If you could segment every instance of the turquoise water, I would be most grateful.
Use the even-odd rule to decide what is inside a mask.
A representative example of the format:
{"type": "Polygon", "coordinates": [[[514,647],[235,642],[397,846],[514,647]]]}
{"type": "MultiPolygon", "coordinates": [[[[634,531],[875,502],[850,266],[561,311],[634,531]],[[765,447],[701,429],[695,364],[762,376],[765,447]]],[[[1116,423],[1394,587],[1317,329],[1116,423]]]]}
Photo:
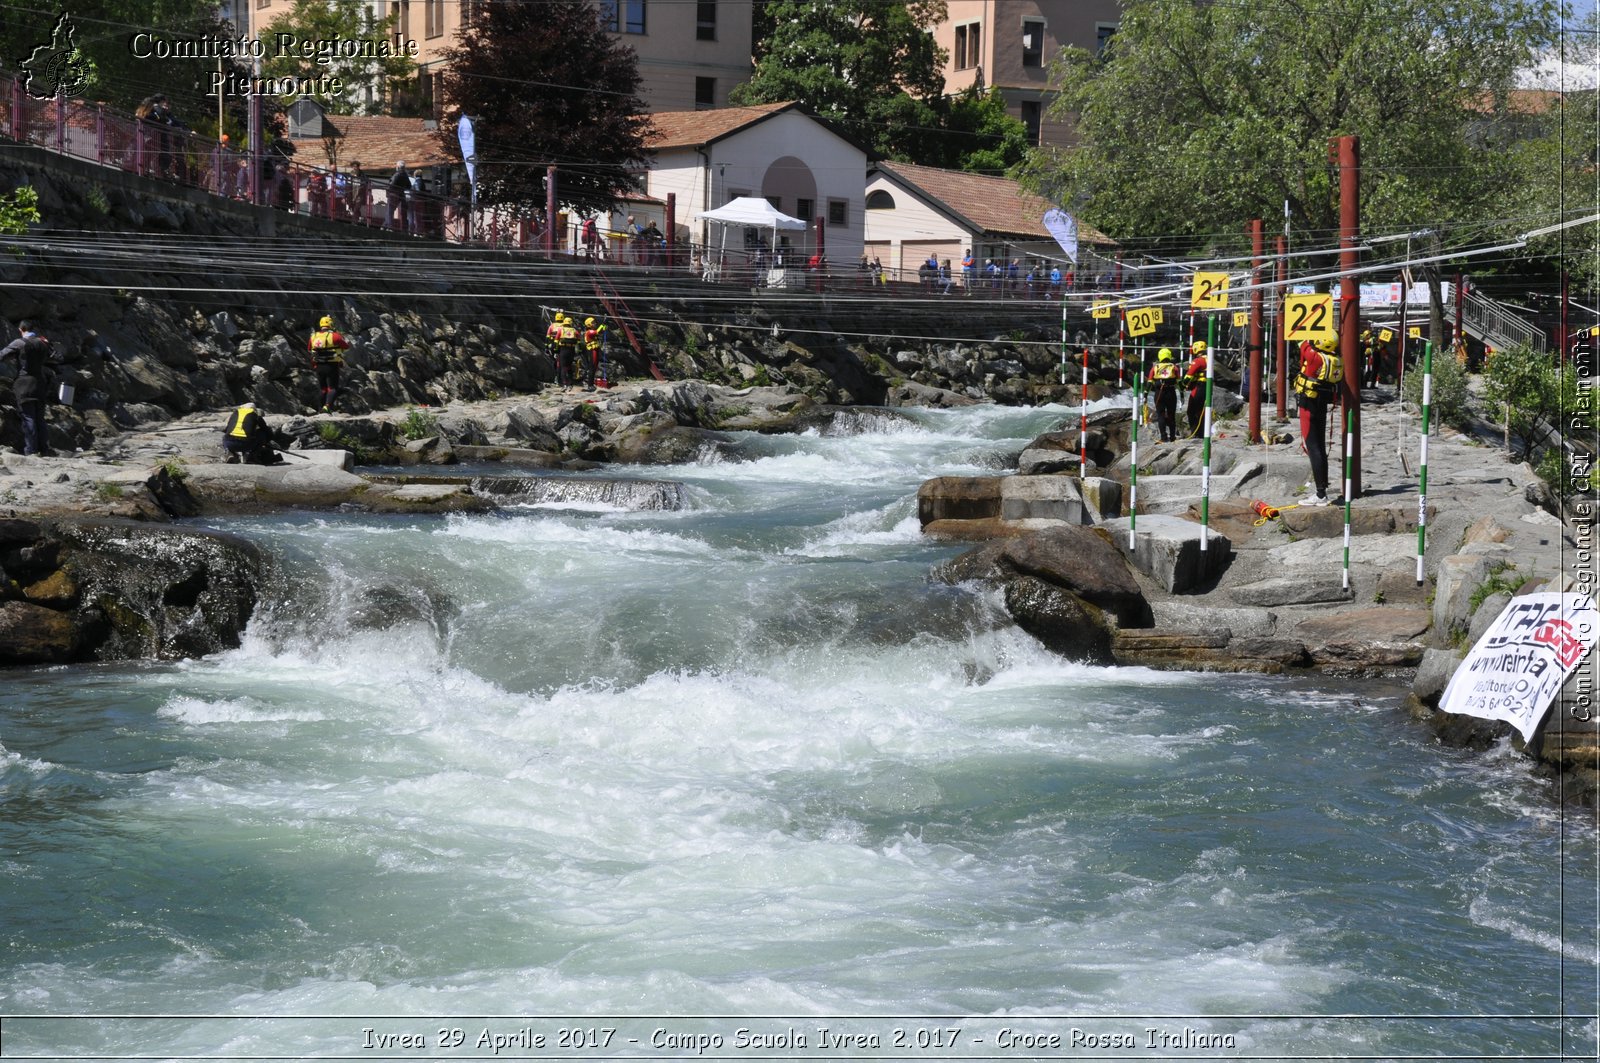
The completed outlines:
{"type": "Polygon", "coordinates": [[[1066,411],[979,408],[896,419],[865,413],[821,435],[740,438],[737,458],[636,473],[685,481],[691,505],[673,514],[555,506],[437,519],[310,515],[228,522],[279,559],[273,590],[239,650],[196,662],[8,672],[0,714],[0,1057],[343,1058],[1208,1058],[1593,1056],[1596,1036],[1596,835],[1584,813],[1555,806],[1515,753],[1443,750],[1404,715],[1396,685],[1092,668],[1061,660],[1006,624],[991,595],[927,582],[928,568],[957,550],[921,539],[915,489],[929,475],[994,471],[1066,411]]]}

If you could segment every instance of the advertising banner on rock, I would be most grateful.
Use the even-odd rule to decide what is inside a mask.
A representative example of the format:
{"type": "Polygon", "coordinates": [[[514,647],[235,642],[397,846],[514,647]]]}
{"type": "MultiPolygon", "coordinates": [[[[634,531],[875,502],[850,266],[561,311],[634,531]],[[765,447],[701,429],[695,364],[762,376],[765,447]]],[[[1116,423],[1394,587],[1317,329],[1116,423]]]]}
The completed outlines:
{"type": "Polygon", "coordinates": [[[1439,704],[1443,711],[1510,723],[1529,741],[1567,678],[1595,642],[1600,629],[1600,613],[1587,595],[1572,593],[1539,593],[1513,598],[1457,668],[1439,704]]]}

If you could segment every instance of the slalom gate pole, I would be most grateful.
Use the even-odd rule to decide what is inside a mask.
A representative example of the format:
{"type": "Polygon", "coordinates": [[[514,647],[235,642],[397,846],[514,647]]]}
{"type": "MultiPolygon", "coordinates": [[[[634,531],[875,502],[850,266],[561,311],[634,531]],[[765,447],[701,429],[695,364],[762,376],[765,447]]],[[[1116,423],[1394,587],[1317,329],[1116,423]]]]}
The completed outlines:
{"type": "MultiPolygon", "coordinates": [[[[1126,357],[1125,353],[1126,333],[1126,307],[1119,307],[1119,332],[1118,347],[1119,351],[1118,372],[1118,390],[1125,388],[1125,373],[1126,357]]],[[[1138,386],[1136,381],[1136,391],[1138,386]]]]}
{"type": "Polygon", "coordinates": [[[1089,351],[1086,346],[1082,351],[1082,379],[1080,401],[1080,482],[1087,477],[1087,414],[1089,378],[1089,351]]]}
{"type": "MultiPolygon", "coordinates": [[[[1216,315],[1208,315],[1205,390],[1203,413],[1203,450],[1201,480],[1201,517],[1202,535],[1200,541],[1200,549],[1203,553],[1208,549],[1209,529],[1209,500],[1212,436],[1213,366],[1215,358],[1216,315]]],[[[1191,336],[1194,328],[1191,322],[1191,336]]]]}
{"type": "Polygon", "coordinates": [[[1129,478],[1130,483],[1128,544],[1130,550],[1134,549],[1137,504],[1138,450],[1138,435],[1142,409],[1142,387],[1144,354],[1144,344],[1142,339],[1139,344],[1139,372],[1134,381],[1134,404],[1132,421],[1129,478]]]}
{"type": "Polygon", "coordinates": [[[1433,343],[1431,339],[1424,343],[1423,376],[1421,404],[1420,469],[1418,505],[1418,533],[1416,563],[1416,582],[1419,587],[1424,583],[1424,559],[1426,540],[1426,509],[1428,454],[1428,443],[1430,428],[1433,343]]]}
{"type": "Polygon", "coordinates": [[[1342,587],[1347,593],[1350,589],[1350,555],[1351,533],[1352,455],[1354,448],[1354,411],[1346,409],[1345,414],[1344,500],[1343,549],[1343,564],[1342,587]]]}
{"type": "Polygon", "coordinates": [[[1067,308],[1064,300],[1062,306],[1060,350],[1060,384],[1064,389],[1067,373],[1067,308]]]}

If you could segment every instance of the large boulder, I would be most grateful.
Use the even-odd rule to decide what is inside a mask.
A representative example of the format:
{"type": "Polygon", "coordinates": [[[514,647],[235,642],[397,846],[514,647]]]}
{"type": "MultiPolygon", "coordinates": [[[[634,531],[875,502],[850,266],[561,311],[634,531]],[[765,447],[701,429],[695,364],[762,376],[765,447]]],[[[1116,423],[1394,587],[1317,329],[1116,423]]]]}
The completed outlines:
{"type": "Polygon", "coordinates": [[[1108,622],[1105,611],[1072,592],[1030,576],[1022,576],[1005,584],[1004,599],[1007,611],[1019,626],[1052,650],[1071,659],[1096,664],[1112,663],[1111,645],[1116,626],[1108,622]]]}
{"type": "Polygon", "coordinates": [[[201,655],[236,646],[254,606],[262,576],[262,559],[253,545],[239,538],[201,530],[114,519],[52,522],[0,521],[0,561],[11,580],[0,610],[0,665],[148,658],[169,659],[201,655]]]}
{"type": "Polygon", "coordinates": [[[1214,583],[1231,561],[1233,548],[1229,538],[1179,517],[1156,514],[1140,515],[1135,523],[1130,517],[1106,522],[1105,527],[1120,550],[1128,556],[1138,568],[1170,593],[1191,593],[1205,590],[1214,583]]]}
{"type": "Polygon", "coordinates": [[[1151,623],[1151,610],[1118,549],[1098,529],[1073,525],[1063,525],[991,543],[946,562],[935,570],[934,577],[949,582],[977,580],[1006,584],[1020,577],[1030,577],[1069,592],[1113,615],[1122,627],[1146,627],[1151,623]]]}

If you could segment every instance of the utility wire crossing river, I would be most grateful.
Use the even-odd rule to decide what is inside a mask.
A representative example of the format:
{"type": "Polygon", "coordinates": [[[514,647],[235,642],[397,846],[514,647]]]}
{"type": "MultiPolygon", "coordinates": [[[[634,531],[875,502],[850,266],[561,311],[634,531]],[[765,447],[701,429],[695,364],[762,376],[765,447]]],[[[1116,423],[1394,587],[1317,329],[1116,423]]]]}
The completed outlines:
{"type": "Polygon", "coordinates": [[[1007,469],[1028,438],[1073,420],[1075,409],[849,413],[821,434],[735,437],[733,452],[668,469],[615,471],[685,485],[673,511],[550,497],[491,516],[294,515],[226,522],[276,558],[276,577],[240,649],[197,661],[15,671],[0,680],[0,1059],[602,1059],[1562,1058],[1596,1053],[1596,840],[1582,813],[1553,806],[1509,750],[1443,750],[1406,717],[1393,684],[1083,667],[1051,654],[1013,627],[985,590],[929,582],[929,568],[959,551],[920,536],[914,492],[926,477],[1007,469]]]}

